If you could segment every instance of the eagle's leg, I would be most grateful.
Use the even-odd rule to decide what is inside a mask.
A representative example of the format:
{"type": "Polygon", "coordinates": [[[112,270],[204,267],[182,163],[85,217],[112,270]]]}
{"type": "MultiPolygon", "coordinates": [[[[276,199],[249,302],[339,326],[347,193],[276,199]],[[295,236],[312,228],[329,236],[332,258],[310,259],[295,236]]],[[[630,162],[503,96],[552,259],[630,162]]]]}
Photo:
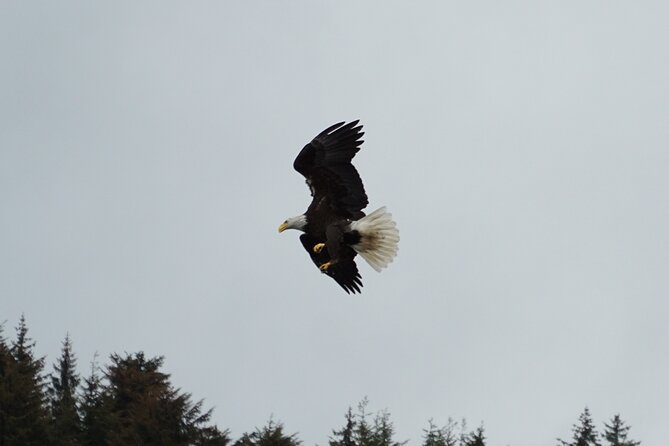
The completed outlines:
{"type": "Polygon", "coordinates": [[[329,261],[320,266],[319,269],[322,271],[320,272],[325,272],[332,266],[333,262],[329,261]]]}
{"type": "Polygon", "coordinates": [[[325,244],[323,243],[319,243],[315,245],[314,244],[313,251],[315,253],[321,253],[321,251],[325,248],[325,244]]]}

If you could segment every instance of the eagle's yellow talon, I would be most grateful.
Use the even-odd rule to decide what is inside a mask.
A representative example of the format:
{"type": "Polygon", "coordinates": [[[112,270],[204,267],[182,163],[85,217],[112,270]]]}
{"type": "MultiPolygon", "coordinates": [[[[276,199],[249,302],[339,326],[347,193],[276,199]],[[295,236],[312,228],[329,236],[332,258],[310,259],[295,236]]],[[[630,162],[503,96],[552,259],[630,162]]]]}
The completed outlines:
{"type": "Polygon", "coordinates": [[[319,243],[315,245],[314,244],[313,251],[315,253],[321,253],[321,251],[325,248],[325,244],[323,243],[319,243]]]}
{"type": "Polygon", "coordinates": [[[327,271],[331,266],[332,264],[331,262],[327,262],[323,264],[322,264],[319,269],[323,272],[327,271]]]}

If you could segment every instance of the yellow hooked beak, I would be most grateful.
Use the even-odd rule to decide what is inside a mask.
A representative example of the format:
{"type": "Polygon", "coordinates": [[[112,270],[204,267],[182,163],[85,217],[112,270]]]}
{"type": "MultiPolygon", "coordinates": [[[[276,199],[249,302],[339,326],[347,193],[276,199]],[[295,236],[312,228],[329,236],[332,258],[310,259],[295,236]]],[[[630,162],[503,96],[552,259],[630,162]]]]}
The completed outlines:
{"type": "Polygon", "coordinates": [[[278,232],[280,233],[284,231],[288,228],[288,224],[287,222],[283,222],[278,228],[278,232]]]}

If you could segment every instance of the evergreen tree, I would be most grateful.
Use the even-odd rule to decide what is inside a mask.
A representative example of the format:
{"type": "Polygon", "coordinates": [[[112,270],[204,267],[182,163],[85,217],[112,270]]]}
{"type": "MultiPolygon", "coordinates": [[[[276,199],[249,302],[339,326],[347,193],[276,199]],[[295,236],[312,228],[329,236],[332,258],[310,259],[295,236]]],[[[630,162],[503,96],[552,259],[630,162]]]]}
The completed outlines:
{"type": "Polygon", "coordinates": [[[621,419],[619,413],[611,420],[611,424],[605,424],[604,438],[606,439],[610,446],[637,446],[641,444],[640,442],[627,439],[628,433],[630,426],[627,426],[621,419]]]}
{"type": "Polygon", "coordinates": [[[365,397],[358,405],[358,411],[354,425],[353,432],[353,441],[356,446],[373,446],[373,433],[372,426],[368,423],[368,418],[371,414],[367,412],[368,399],[365,397]]]}
{"type": "Polygon", "coordinates": [[[0,348],[0,365],[3,383],[1,392],[2,406],[0,418],[0,446],[25,446],[49,444],[47,407],[44,395],[44,379],[43,374],[44,358],[35,358],[33,349],[35,344],[28,336],[28,330],[24,315],[22,315],[17,330],[16,339],[8,350],[4,339],[0,348]]]}
{"type": "Polygon", "coordinates": [[[423,442],[423,446],[457,446],[457,438],[454,432],[454,430],[458,424],[449,418],[446,425],[442,427],[435,425],[432,419],[428,421],[429,425],[428,429],[424,429],[423,442]]]}
{"type": "Polygon", "coordinates": [[[358,412],[353,414],[350,406],[345,416],[347,424],[340,430],[333,430],[333,435],[330,439],[329,446],[402,446],[405,442],[396,442],[394,439],[394,426],[390,419],[390,414],[386,411],[382,411],[376,414],[371,424],[368,417],[372,414],[367,412],[368,399],[364,398],[358,405],[358,412]]]}
{"type": "Polygon", "coordinates": [[[573,426],[573,434],[572,441],[570,442],[558,439],[560,446],[601,446],[598,440],[598,434],[595,428],[588,408],[586,407],[583,412],[579,417],[579,424],[573,426]]]}
{"type": "Polygon", "coordinates": [[[141,352],[134,355],[111,355],[111,362],[105,373],[108,383],[105,387],[102,396],[106,420],[107,442],[110,446],[134,444],[164,446],[177,446],[195,444],[227,444],[227,432],[221,432],[215,427],[205,426],[211,416],[211,410],[202,413],[202,401],[193,404],[190,394],[182,393],[171,386],[168,375],[160,372],[163,362],[163,357],[148,359],[141,352]]]}
{"type": "Polygon", "coordinates": [[[385,410],[380,412],[375,416],[372,433],[372,441],[370,446],[402,446],[407,442],[398,442],[394,440],[394,426],[390,419],[390,415],[388,411],[385,410]]]}
{"type": "Polygon", "coordinates": [[[76,372],[76,359],[73,352],[70,338],[67,334],[63,344],[60,360],[54,366],[55,374],[51,374],[51,385],[49,390],[51,411],[52,432],[53,436],[52,445],[57,446],[74,446],[80,444],[81,430],[81,423],[77,407],[77,396],[76,391],[79,384],[79,377],[76,372]]]}
{"type": "Polygon", "coordinates": [[[228,430],[220,431],[217,426],[206,426],[201,428],[200,428],[197,434],[193,440],[193,446],[227,446],[230,441],[228,430]]]}
{"type": "Polygon", "coordinates": [[[105,425],[106,413],[104,410],[101,392],[102,386],[96,354],[91,364],[91,372],[88,378],[84,378],[83,390],[80,399],[81,402],[79,407],[82,433],[81,440],[82,445],[91,446],[103,445],[106,444],[105,425]]]}
{"type": "Polygon", "coordinates": [[[253,433],[244,433],[241,438],[236,441],[233,446],[298,446],[302,443],[297,437],[297,433],[290,435],[284,434],[282,423],[275,423],[271,417],[268,424],[262,428],[257,428],[253,433]]]}
{"type": "Polygon", "coordinates": [[[11,388],[9,382],[13,379],[12,375],[14,368],[14,361],[9,348],[3,335],[4,328],[4,324],[0,324],[0,446],[7,445],[7,439],[9,435],[8,430],[8,418],[10,414],[8,409],[12,400],[11,388]]]}
{"type": "Polygon", "coordinates": [[[460,425],[459,446],[466,446],[470,440],[472,433],[467,431],[467,423],[465,418],[463,418],[460,423],[460,425]]]}
{"type": "Polygon", "coordinates": [[[485,441],[484,430],[483,426],[481,426],[472,432],[467,435],[467,438],[463,446],[485,446],[485,441]]]}
{"type": "Polygon", "coordinates": [[[340,430],[333,430],[333,437],[330,437],[329,446],[357,446],[353,439],[355,424],[355,420],[350,406],[345,416],[346,422],[345,426],[340,430]]]}

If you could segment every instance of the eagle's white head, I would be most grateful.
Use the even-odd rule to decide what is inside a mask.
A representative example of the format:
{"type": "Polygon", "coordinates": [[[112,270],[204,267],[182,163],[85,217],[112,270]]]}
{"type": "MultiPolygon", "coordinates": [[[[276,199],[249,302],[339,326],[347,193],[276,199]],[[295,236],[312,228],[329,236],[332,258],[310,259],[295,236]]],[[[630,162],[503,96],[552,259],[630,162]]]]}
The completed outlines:
{"type": "Polygon", "coordinates": [[[279,233],[280,233],[288,229],[294,229],[303,231],[307,224],[307,219],[305,214],[289,218],[280,225],[278,229],[279,233]]]}

